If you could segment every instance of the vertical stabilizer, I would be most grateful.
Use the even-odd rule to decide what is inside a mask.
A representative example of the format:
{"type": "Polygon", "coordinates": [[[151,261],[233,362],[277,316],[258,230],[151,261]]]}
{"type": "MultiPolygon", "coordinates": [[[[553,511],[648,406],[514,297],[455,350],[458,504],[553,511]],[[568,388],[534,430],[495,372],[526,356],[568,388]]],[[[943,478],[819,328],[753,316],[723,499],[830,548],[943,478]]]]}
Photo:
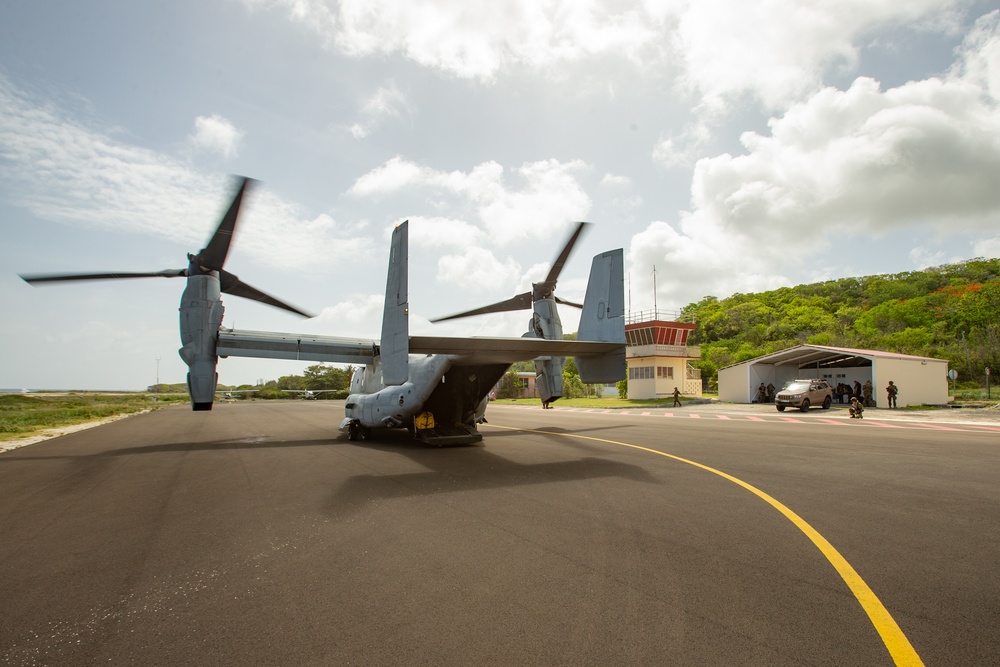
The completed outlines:
{"type": "Polygon", "coordinates": [[[594,257],[579,326],[577,339],[581,341],[596,341],[622,343],[622,348],[617,351],[597,356],[580,356],[575,359],[583,383],[611,383],[624,379],[626,372],[625,341],[623,249],[603,253],[594,257]]]}
{"type": "Polygon", "coordinates": [[[408,363],[409,345],[408,315],[408,221],[404,221],[396,227],[392,234],[380,344],[380,362],[384,385],[400,385],[407,381],[409,376],[408,363]]]}

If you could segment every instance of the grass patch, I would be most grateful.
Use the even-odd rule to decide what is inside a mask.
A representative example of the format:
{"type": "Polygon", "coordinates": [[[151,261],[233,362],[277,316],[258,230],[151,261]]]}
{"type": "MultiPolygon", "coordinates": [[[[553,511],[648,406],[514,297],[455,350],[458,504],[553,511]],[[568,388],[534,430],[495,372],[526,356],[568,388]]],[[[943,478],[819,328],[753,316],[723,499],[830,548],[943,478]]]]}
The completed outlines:
{"type": "Polygon", "coordinates": [[[152,395],[139,393],[133,394],[112,394],[73,392],[68,394],[10,395],[0,395],[0,441],[24,437],[41,430],[90,422],[118,415],[134,413],[175,403],[189,401],[185,394],[152,395]]]}

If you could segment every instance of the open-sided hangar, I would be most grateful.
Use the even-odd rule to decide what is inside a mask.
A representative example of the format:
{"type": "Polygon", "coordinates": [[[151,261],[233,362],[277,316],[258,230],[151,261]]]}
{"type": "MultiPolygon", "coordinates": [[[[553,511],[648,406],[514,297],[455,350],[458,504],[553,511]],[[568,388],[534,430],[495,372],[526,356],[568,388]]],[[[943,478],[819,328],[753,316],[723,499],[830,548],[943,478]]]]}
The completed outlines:
{"type": "Polygon", "coordinates": [[[794,378],[822,378],[833,386],[838,384],[871,381],[874,387],[874,397],[879,407],[887,407],[885,388],[891,379],[899,388],[898,406],[919,405],[943,405],[949,402],[947,378],[948,360],[913,356],[887,352],[814,345],[800,345],[720,369],[718,376],[719,401],[736,403],[750,403],[754,401],[760,384],[773,384],[778,391],[794,378]]]}

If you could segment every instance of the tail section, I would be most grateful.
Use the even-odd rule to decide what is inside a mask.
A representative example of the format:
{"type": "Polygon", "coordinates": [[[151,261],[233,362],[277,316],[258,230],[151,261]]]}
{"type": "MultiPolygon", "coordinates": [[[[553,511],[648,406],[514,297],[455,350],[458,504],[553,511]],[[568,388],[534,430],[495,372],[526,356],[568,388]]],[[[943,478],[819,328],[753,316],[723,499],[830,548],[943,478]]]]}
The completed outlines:
{"type": "Polygon", "coordinates": [[[408,221],[404,221],[396,227],[392,234],[385,297],[380,345],[380,362],[384,385],[400,385],[407,381],[409,376],[408,287],[408,221]]]}
{"type": "Polygon", "coordinates": [[[582,341],[595,341],[621,343],[621,350],[594,356],[577,356],[576,361],[581,380],[585,383],[612,383],[623,379],[626,374],[625,339],[623,249],[603,253],[594,257],[579,326],[577,340],[582,341]]]}

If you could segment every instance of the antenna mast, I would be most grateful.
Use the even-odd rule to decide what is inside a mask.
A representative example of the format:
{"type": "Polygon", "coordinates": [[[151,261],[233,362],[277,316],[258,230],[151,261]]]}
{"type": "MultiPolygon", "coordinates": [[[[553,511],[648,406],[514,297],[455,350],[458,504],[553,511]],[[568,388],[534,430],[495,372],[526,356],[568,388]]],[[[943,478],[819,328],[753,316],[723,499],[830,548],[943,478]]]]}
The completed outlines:
{"type": "Polygon", "coordinates": [[[626,274],[627,290],[627,311],[630,317],[631,315],[631,295],[630,276],[630,272],[626,274]]]}
{"type": "Polygon", "coordinates": [[[654,319],[658,318],[657,311],[656,278],[656,268],[654,264],[652,273],[653,279],[653,286],[654,308],[654,319]]]}

